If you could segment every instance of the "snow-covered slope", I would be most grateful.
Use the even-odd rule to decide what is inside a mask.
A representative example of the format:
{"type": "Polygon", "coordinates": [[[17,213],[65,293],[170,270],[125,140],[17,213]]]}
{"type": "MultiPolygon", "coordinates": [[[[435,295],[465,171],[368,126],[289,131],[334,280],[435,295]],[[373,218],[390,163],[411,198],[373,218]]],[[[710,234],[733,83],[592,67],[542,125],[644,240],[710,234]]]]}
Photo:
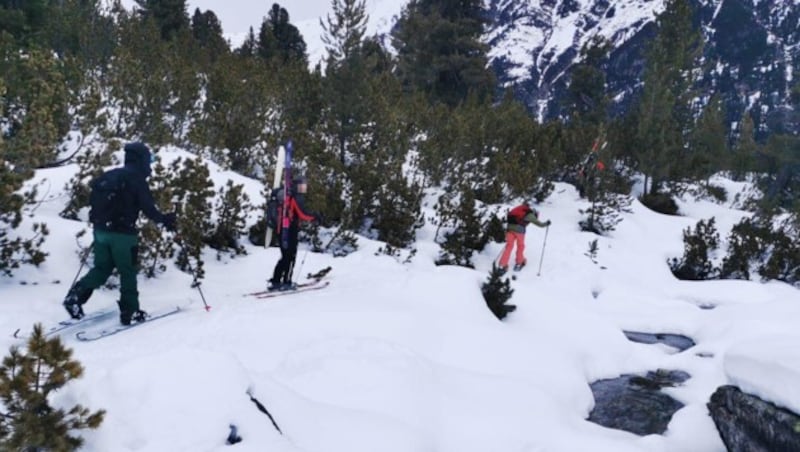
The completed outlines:
{"type": "MultiPolygon", "coordinates": [[[[219,261],[208,251],[202,291],[212,308],[207,313],[189,276],[172,268],[156,280],[140,280],[142,307],[153,310],[174,305],[186,306],[185,312],[93,343],[78,342],[70,331],[61,336],[86,368],[85,376],[56,394],[58,406],[82,405],[109,412],[99,431],[83,432],[87,452],[224,451],[230,423],[237,426],[243,441],[234,447],[239,451],[399,452],[540,451],[724,451],[705,405],[715,388],[730,381],[746,382],[749,390],[789,407],[800,407],[800,387],[796,361],[785,360],[776,344],[797,344],[800,292],[786,284],[743,281],[681,282],[672,277],[665,260],[682,252],[681,230],[713,215],[722,233],[746,213],[705,201],[683,201],[681,218],[659,215],[634,202],[633,210],[609,238],[578,231],[579,208],[585,207],[572,186],[557,183],[555,192],[536,208],[553,223],[545,238],[544,229],[529,227],[527,256],[530,263],[513,283],[515,311],[502,323],[487,310],[479,289],[502,245],[493,242],[474,259],[476,269],[433,265],[439,247],[431,241],[436,227],[428,223],[418,234],[417,255],[409,265],[375,252],[381,244],[360,237],[360,250],[344,258],[299,251],[297,275],[332,265],[331,284],[327,289],[268,300],[255,300],[242,294],[262,288],[279,255],[278,250],[249,247],[247,257],[219,261]],[[686,405],[675,414],[666,435],[638,436],[585,422],[594,401],[588,384],[598,379],[661,368],[685,370],[692,378],[668,392],[686,405]],[[686,334],[698,345],[680,354],[626,340],[622,330],[686,334]],[[268,409],[283,432],[282,436],[249,398],[248,391],[268,409]],[[593,239],[600,244],[595,264],[585,254],[593,239]],[[779,362],[782,373],[762,372],[779,362]],[[726,365],[727,350],[735,351],[726,365]],[[768,343],[771,354],[761,354],[768,343]]],[[[31,221],[47,221],[52,232],[45,247],[51,256],[41,268],[22,268],[13,279],[0,278],[0,351],[21,343],[10,336],[16,328],[29,329],[34,322],[54,323],[66,316],[60,303],[79,266],[74,234],[87,225],[56,216],[67,200],[61,189],[75,167],[41,170],[36,177],[50,188],[31,221]]],[[[258,204],[259,184],[210,165],[212,177],[219,186],[229,178],[243,184],[258,204]]],[[[100,289],[86,306],[89,310],[113,306],[118,292],[100,289]]],[[[160,152],[165,160],[188,154],[175,149],[160,152]]],[[[719,180],[733,192],[743,186],[719,180]]]]}

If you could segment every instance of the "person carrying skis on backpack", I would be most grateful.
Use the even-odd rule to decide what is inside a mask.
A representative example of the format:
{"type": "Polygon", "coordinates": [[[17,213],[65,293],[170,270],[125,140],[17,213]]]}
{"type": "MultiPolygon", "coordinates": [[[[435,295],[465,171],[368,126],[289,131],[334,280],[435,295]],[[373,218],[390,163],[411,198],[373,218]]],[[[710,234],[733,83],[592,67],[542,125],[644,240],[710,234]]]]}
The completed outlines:
{"type": "Polygon", "coordinates": [[[293,181],[293,187],[288,197],[283,195],[283,188],[275,189],[279,192],[275,196],[281,201],[278,210],[276,234],[281,237],[280,244],[281,257],[276,265],[272,277],[269,281],[268,290],[289,290],[293,288],[292,273],[296,258],[299,238],[299,227],[300,221],[316,221],[316,217],[305,210],[304,204],[307,187],[307,180],[302,176],[297,176],[293,181]],[[288,227],[288,240],[283,240],[284,227],[288,227]],[[288,217],[284,218],[284,211],[288,217]]]}
{"type": "Polygon", "coordinates": [[[549,227],[551,221],[549,220],[542,222],[538,219],[539,212],[532,208],[527,200],[510,210],[507,217],[506,238],[506,244],[501,256],[499,264],[501,272],[505,273],[508,269],[508,265],[513,248],[516,244],[516,253],[514,270],[518,271],[527,263],[524,255],[525,245],[525,232],[528,224],[532,223],[540,227],[549,227]]]}
{"type": "Polygon", "coordinates": [[[150,219],[165,226],[169,231],[175,231],[176,213],[163,214],[156,207],[146,180],[151,173],[151,152],[142,142],[126,143],[124,166],[107,171],[91,182],[90,209],[89,217],[93,227],[93,242],[94,266],[86,275],[71,287],[63,302],[64,307],[73,319],[81,319],[84,315],[82,305],[86,303],[95,289],[103,285],[116,267],[120,277],[120,297],[118,304],[120,311],[120,322],[125,325],[146,320],[147,314],[140,309],[137,286],[137,262],[138,240],[136,222],[141,210],[150,219]]]}

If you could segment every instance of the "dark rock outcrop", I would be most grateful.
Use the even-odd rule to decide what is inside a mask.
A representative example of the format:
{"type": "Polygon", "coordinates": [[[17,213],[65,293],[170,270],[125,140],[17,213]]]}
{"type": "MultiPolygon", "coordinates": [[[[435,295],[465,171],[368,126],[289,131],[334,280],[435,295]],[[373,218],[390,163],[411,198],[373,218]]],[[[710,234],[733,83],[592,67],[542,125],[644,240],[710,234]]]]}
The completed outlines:
{"type": "Polygon", "coordinates": [[[725,385],[715,391],[707,405],[712,418],[728,451],[733,452],[800,452],[800,416],[788,410],[749,394],[743,392],[735,386],[725,385]]]}

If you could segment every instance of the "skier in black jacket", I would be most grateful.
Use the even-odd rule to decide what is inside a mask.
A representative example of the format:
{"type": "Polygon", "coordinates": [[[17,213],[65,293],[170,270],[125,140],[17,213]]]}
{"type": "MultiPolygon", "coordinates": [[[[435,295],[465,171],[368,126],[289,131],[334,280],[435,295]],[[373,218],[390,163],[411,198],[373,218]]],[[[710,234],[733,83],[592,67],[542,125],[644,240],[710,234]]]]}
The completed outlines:
{"type": "Polygon", "coordinates": [[[136,224],[140,211],[153,221],[163,224],[168,230],[175,230],[176,213],[162,214],[156,207],[146,179],[151,175],[151,153],[147,146],[140,142],[126,144],[124,167],[109,170],[92,182],[92,206],[89,217],[93,225],[93,237],[94,267],[70,289],[63,303],[72,318],[79,319],[84,316],[82,306],[89,298],[94,290],[104,284],[115,267],[120,275],[120,320],[123,325],[129,325],[132,320],[138,322],[144,321],[148,315],[139,308],[137,284],[137,265],[138,237],[136,224]]]}
{"type": "Polygon", "coordinates": [[[277,231],[280,241],[281,259],[277,262],[272,277],[268,282],[268,290],[290,290],[294,288],[291,278],[296,258],[299,238],[299,221],[316,221],[316,216],[306,212],[304,204],[307,187],[307,179],[302,176],[297,176],[293,181],[293,186],[290,197],[285,198],[280,194],[281,204],[278,210],[277,231]],[[287,228],[287,241],[283,240],[283,228],[287,228]],[[284,207],[288,215],[284,222],[284,207]]]}

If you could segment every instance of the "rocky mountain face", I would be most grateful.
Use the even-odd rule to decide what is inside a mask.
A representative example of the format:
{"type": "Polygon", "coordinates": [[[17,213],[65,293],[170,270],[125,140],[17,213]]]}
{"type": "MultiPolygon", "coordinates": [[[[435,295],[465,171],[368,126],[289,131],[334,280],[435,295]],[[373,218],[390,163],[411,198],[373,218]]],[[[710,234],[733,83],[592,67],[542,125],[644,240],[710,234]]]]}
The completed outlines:
{"type": "MultiPolygon", "coordinates": [[[[607,66],[608,84],[617,112],[625,108],[635,96],[641,80],[644,66],[644,50],[655,32],[655,16],[664,9],[664,0],[486,0],[490,23],[485,38],[490,47],[491,62],[502,85],[513,88],[532,110],[544,119],[560,115],[559,101],[570,79],[570,69],[579,59],[581,47],[596,34],[608,39],[614,45],[607,66]]],[[[729,121],[738,121],[746,108],[751,112],[761,133],[780,132],[800,132],[800,115],[790,107],[790,90],[800,76],[800,0],[693,0],[697,12],[696,21],[700,26],[706,41],[700,66],[702,78],[698,83],[698,98],[706,100],[715,93],[723,97],[729,121]]]]}

